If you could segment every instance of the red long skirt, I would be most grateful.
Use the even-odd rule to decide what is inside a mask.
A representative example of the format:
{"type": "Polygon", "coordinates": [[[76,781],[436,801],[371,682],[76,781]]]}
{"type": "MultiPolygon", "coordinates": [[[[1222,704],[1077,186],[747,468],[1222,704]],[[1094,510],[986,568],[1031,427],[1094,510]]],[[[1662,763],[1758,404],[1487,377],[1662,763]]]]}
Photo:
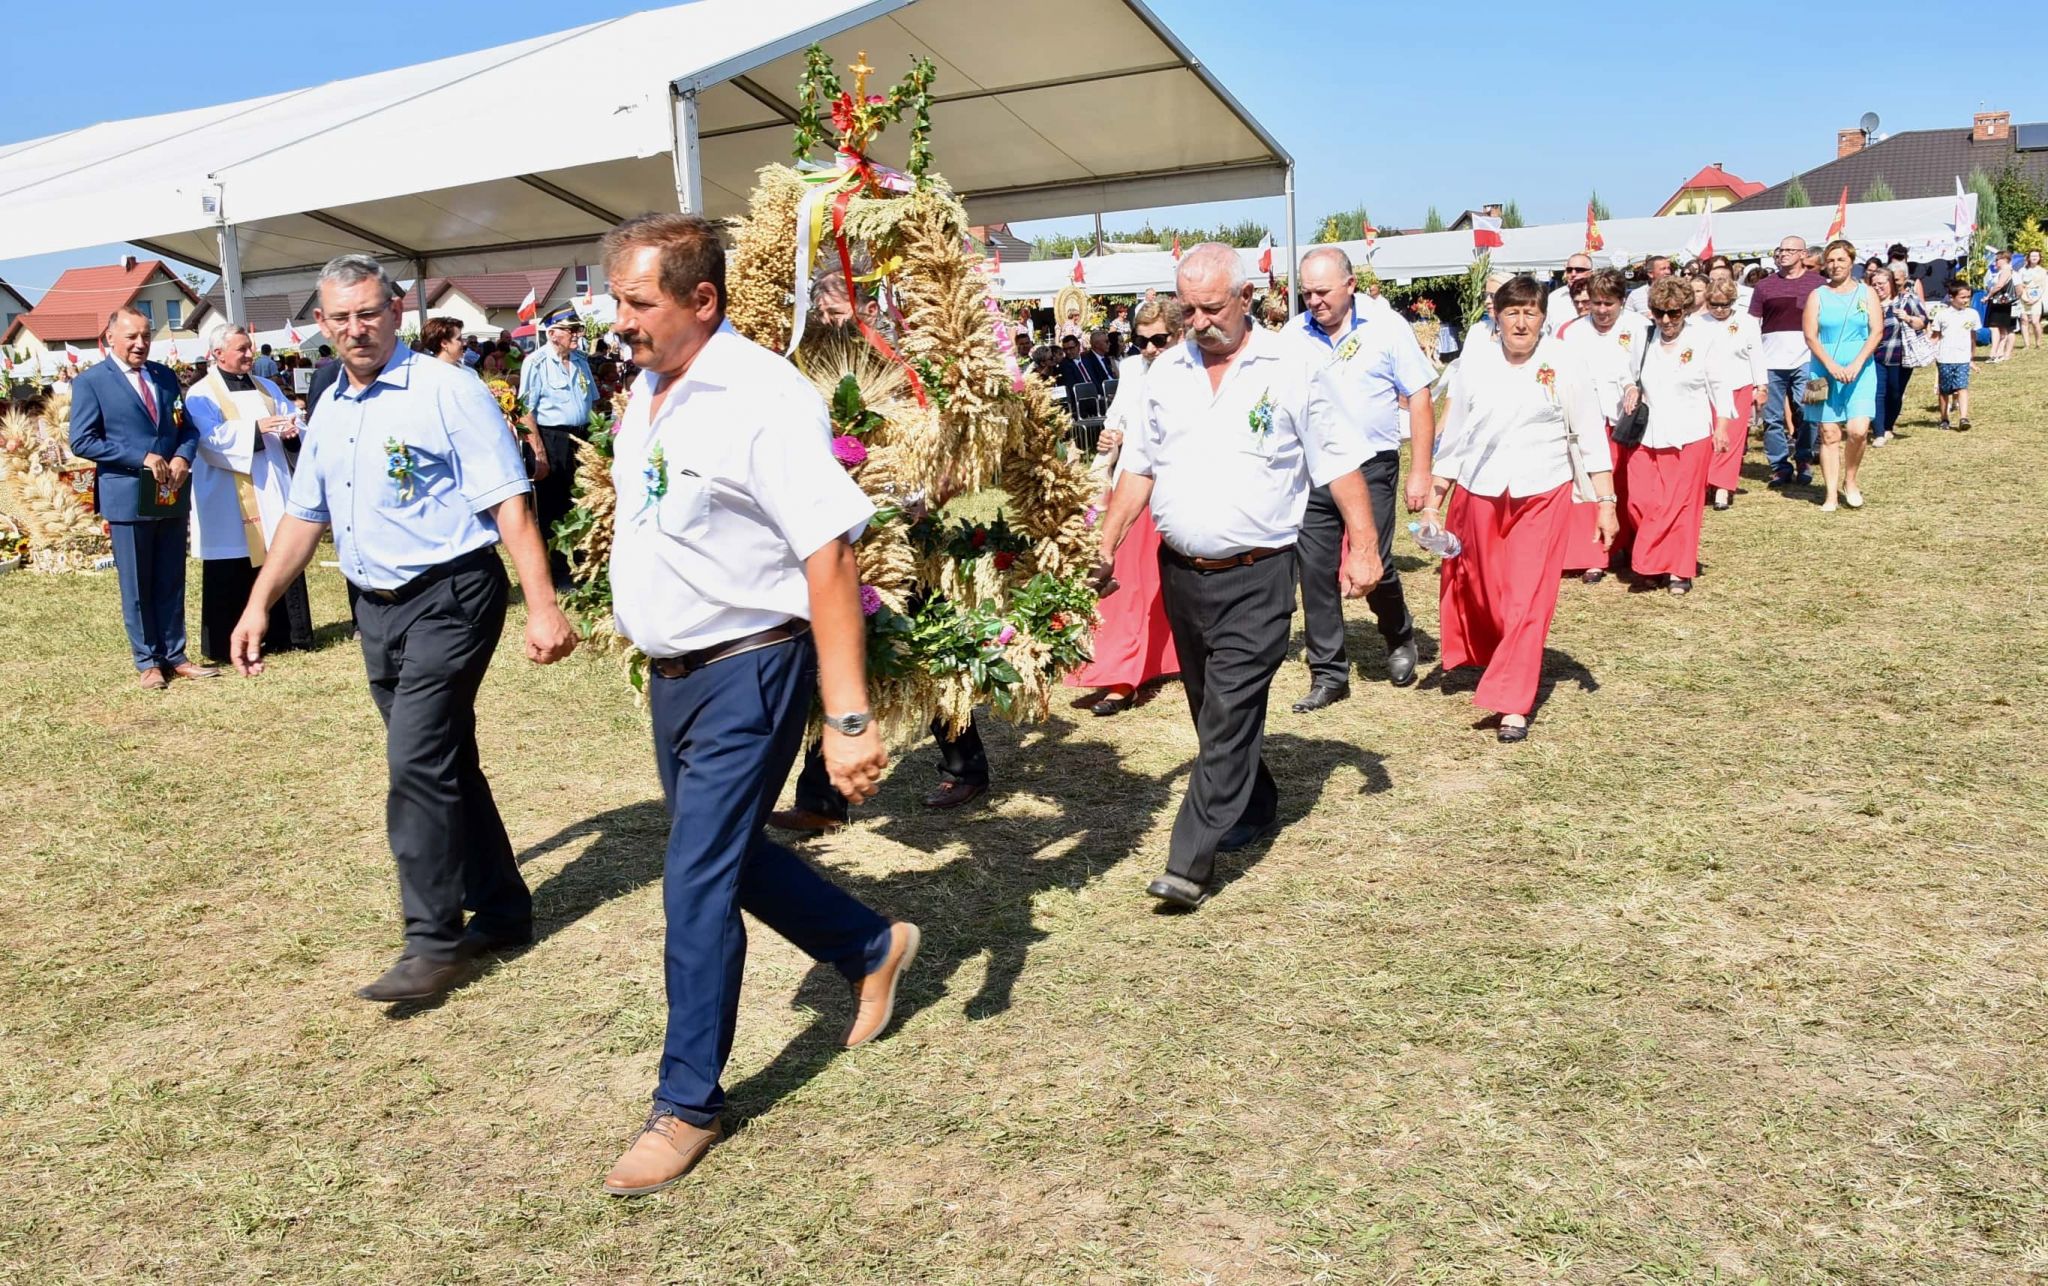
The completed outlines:
{"type": "Polygon", "coordinates": [[[1689,579],[1697,575],[1708,466],[1713,454],[1710,437],[1679,448],[1639,447],[1630,452],[1627,462],[1629,526],[1632,530],[1631,567],[1640,576],[1667,575],[1689,579]]]}
{"type": "Polygon", "coordinates": [[[1746,452],[1753,400],[1753,386],[1743,385],[1735,394],[1735,423],[1729,433],[1729,451],[1723,455],[1711,456],[1707,476],[1707,487],[1735,492],[1739,487],[1741,466],[1746,452]]]}
{"type": "MultiPolygon", "coordinates": [[[[1576,572],[1594,569],[1606,570],[1610,565],[1610,552],[1600,544],[1597,534],[1598,503],[1571,503],[1568,521],[1568,538],[1562,570],[1576,572]]],[[[1613,467],[1613,481],[1618,498],[1625,496],[1625,474],[1622,465],[1623,449],[1613,442],[1610,423],[1608,427],[1608,447],[1613,467]]],[[[1617,551],[1625,549],[1625,544],[1618,538],[1614,547],[1617,551]]]]}
{"type": "Polygon", "coordinates": [[[1178,674],[1178,658],[1164,611],[1159,572],[1160,536],[1148,508],[1141,510],[1115,555],[1113,574],[1120,587],[1099,604],[1100,623],[1093,636],[1092,660],[1064,678],[1068,686],[1093,689],[1123,685],[1136,688],[1154,679],[1178,674]]]}
{"type": "Polygon", "coordinates": [[[1445,669],[1478,665],[1486,668],[1473,697],[1474,705],[1504,714],[1529,715],[1536,700],[1548,632],[1555,612],[1566,547],[1574,514],[1569,481],[1547,493],[1523,498],[1476,496],[1459,487],[1452,500],[1444,523],[1464,545],[1459,556],[1442,561],[1440,587],[1440,658],[1445,669]]]}

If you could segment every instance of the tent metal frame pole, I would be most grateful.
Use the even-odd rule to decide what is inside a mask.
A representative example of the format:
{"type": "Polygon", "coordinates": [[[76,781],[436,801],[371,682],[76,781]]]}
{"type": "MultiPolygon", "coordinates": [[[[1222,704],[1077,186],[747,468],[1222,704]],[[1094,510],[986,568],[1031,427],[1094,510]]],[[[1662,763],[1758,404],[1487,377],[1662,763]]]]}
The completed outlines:
{"type": "Polygon", "coordinates": [[[220,259],[220,281],[227,320],[232,325],[247,325],[246,298],[240,267],[238,230],[235,225],[223,219],[218,228],[218,240],[220,259]]]}
{"type": "Polygon", "coordinates": [[[423,332],[427,315],[428,303],[427,296],[428,288],[427,259],[423,254],[414,260],[416,278],[415,291],[417,303],[417,328],[423,332]]]}
{"type": "Polygon", "coordinates": [[[1284,192],[1286,227],[1286,258],[1289,280],[1287,312],[1291,319],[1298,310],[1298,270],[1296,220],[1295,165],[1291,160],[1286,169],[1284,192]]]}
{"type": "Polygon", "coordinates": [[[683,213],[703,215],[705,211],[698,112],[698,91],[694,89],[678,90],[673,93],[672,134],[674,153],[676,190],[679,210],[683,213]]]}

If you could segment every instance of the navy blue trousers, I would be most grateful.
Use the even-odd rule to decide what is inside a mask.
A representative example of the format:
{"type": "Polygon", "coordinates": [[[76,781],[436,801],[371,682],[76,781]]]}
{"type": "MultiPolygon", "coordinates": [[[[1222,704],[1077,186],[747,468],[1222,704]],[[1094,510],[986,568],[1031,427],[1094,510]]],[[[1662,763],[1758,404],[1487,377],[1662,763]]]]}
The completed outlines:
{"type": "Polygon", "coordinates": [[[175,519],[154,519],[109,523],[122,603],[123,620],[137,671],[173,667],[187,662],[185,612],[187,521],[182,515],[175,519]]]}
{"type": "Polygon", "coordinates": [[[648,691],[657,763],[671,818],[664,868],[665,964],[668,1023],[654,1104],[692,1124],[707,1126],[725,1107],[720,1079],[733,1043],[746,948],[742,909],[818,960],[856,981],[882,965],[890,940],[888,921],[763,834],[763,824],[801,745],[816,680],[814,643],[807,636],[722,660],[674,680],[651,672],[648,691]]]}

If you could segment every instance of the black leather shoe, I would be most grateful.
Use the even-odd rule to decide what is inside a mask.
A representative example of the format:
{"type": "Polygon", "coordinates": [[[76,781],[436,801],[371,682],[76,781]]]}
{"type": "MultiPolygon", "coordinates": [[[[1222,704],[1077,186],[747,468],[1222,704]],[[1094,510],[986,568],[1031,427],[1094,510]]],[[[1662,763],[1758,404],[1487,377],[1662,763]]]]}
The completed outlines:
{"type": "Polygon", "coordinates": [[[949,809],[959,807],[983,795],[988,788],[987,782],[971,782],[947,778],[922,798],[923,806],[930,809],[949,809]]]}
{"type": "Polygon", "coordinates": [[[1415,643],[1411,640],[1390,649],[1387,660],[1387,673],[1390,683],[1397,687],[1406,687],[1414,682],[1419,657],[1415,643]]]}
{"type": "Polygon", "coordinates": [[[1499,727],[1497,733],[1498,742],[1506,744],[1518,743],[1527,739],[1530,729],[1528,724],[1512,725],[1502,723],[1499,727]]]}
{"type": "Polygon", "coordinates": [[[1245,848],[1276,830],[1276,817],[1268,817],[1260,821],[1242,820],[1229,829],[1218,842],[1218,851],[1233,852],[1245,848]]]}
{"type": "Polygon", "coordinates": [[[1582,582],[1588,585],[1600,584],[1605,579],[1606,573],[1604,569],[1593,568],[1584,570],[1581,576],[1582,582]]]}
{"type": "Polygon", "coordinates": [[[1332,683],[1317,680],[1305,696],[1293,703],[1292,710],[1296,713],[1307,713],[1319,710],[1349,697],[1350,689],[1348,682],[1332,683]]]}
{"type": "Polygon", "coordinates": [[[378,979],[358,990],[356,994],[362,999],[383,1003],[428,1000],[444,994],[463,978],[467,970],[467,962],[461,959],[437,961],[409,955],[402,957],[378,979]]]}
{"type": "Polygon", "coordinates": [[[1154,879],[1147,888],[1148,895],[1170,905],[1187,909],[1197,909],[1209,896],[1208,889],[1189,880],[1169,874],[1154,879]]]}

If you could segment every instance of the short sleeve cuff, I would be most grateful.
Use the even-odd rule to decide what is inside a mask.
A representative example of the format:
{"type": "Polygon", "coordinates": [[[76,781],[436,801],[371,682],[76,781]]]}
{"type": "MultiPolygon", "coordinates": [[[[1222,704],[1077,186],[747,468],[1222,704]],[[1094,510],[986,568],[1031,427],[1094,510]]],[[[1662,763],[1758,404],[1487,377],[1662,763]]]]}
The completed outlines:
{"type": "Polygon", "coordinates": [[[1316,487],[1326,487],[1347,474],[1361,469],[1368,458],[1365,454],[1351,455],[1319,455],[1310,472],[1311,480],[1316,487]]]}
{"type": "Polygon", "coordinates": [[[526,494],[532,490],[531,483],[525,479],[511,479],[501,485],[476,495],[466,497],[474,514],[487,512],[511,497],[526,494]]]}
{"type": "Polygon", "coordinates": [[[288,501],[284,509],[288,515],[303,521],[324,525],[331,521],[327,510],[311,508],[288,501]]]}
{"type": "Polygon", "coordinates": [[[805,561],[833,540],[843,537],[851,543],[863,535],[875,512],[863,493],[856,493],[858,498],[849,497],[848,503],[823,507],[799,529],[786,532],[786,537],[800,561],[805,561]]]}

